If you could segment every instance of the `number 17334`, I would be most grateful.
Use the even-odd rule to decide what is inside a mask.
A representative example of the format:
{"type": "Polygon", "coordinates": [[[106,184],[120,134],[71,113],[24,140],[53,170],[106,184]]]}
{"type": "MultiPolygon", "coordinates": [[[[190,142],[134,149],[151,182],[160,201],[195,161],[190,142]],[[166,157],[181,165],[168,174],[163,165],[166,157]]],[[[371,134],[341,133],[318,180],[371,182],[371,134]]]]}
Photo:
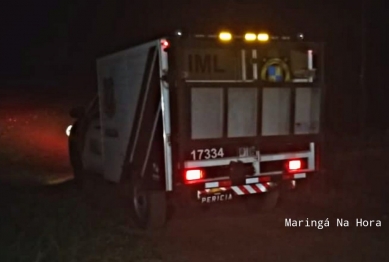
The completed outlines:
{"type": "Polygon", "coordinates": [[[210,148],[212,149],[199,149],[191,151],[191,155],[193,160],[212,159],[218,158],[222,158],[224,156],[224,152],[223,148],[218,148],[220,149],[214,148],[210,148]]]}

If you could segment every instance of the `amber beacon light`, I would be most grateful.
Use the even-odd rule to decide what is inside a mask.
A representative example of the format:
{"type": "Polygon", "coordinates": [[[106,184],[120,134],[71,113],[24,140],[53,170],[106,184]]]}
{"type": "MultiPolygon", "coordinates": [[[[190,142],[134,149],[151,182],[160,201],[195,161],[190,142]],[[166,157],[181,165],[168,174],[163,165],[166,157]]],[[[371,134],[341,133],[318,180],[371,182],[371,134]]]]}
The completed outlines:
{"type": "Polygon", "coordinates": [[[269,40],[269,35],[266,33],[259,33],[257,36],[258,41],[265,42],[269,40]]]}
{"type": "Polygon", "coordinates": [[[219,35],[219,39],[222,41],[226,41],[224,42],[229,41],[233,38],[232,37],[231,33],[227,32],[220,32],[219,35]]]}
{"type": "Polygon", "coordinates": [[[257,38],[256,34],[252,33],[246,33],[244,37],[246,41],[250,41],[251,42],[256,40],[257,38]]]}

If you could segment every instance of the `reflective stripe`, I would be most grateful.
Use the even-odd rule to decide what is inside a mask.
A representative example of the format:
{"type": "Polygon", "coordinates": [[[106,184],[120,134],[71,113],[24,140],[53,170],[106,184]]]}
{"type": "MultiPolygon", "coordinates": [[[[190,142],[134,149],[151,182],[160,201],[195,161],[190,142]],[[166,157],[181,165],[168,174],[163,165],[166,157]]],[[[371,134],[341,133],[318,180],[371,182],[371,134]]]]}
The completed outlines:
{"type": "Polygon", "coordinates": [[[244,191],[243,193],[240,188],[238,186],[234,186],[230,188],[238,195],[244,195],[244,191]]]}
{"type": "Polygon", "coordinates": [[[253,187],[249,185],[245,185],[244,187],[249,193],[253,194],[257,193],[253,188],[253,187]]]}
{"type": "Polygon", "coordinates": [[[294,174],[294,179],[297,179],[306,178],[306,173],[296,173],[298,174],[294,174]]]}
{"type": "Polygon", "coordinates": [[[208,182],[210,183],[205,183],[205,188],[211,188],[218,187],[219,186],[219,182],[208,182]]]}
{"type": "Polygon", "coordinates": [[[256,184],[255,186],[260,190],[263,192],[266,192],[267,190],[267,188],[262,184],[256,184]]]}
{"type": "Polygon", "coordinates": [[[255,177],[256,178],[250,178],[246,179],[246,184],[250,184],[257,183],[259,182],[259,178],[255,177]]]}
{"type": "MultiPolygon", "coordinates": [[[[278,184],[272,182],[269,182],[265,183],[261,183],[250,185],[231,186],[225,187],[218,187],[206,188],[202,190],[197,191],[197,195],[199,199],[201,194],[210,194],[218,192],[231,190],[237,195],[245,195],[261,193],[268,192],[270,188],[274,187],[278,184]]],[[[212,186],[216,185],[216,181],[212,186]]]]}

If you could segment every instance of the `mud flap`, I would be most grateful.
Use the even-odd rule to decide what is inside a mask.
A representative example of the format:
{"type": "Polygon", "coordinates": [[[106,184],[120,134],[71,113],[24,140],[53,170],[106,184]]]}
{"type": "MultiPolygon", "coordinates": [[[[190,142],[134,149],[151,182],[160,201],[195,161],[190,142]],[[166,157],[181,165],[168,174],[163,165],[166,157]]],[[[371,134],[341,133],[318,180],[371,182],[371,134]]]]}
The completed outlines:
{"type": "Polygon", "coordinates": [[[249,171],[249,169],[243,162],[237,161],[231,161],[229,167],[229,175],[231,182],[232,185],[242,185],[246,183],[246,174],[252,174],[255,172],[254,168],[251,168],[251,166],[249,171]]]}

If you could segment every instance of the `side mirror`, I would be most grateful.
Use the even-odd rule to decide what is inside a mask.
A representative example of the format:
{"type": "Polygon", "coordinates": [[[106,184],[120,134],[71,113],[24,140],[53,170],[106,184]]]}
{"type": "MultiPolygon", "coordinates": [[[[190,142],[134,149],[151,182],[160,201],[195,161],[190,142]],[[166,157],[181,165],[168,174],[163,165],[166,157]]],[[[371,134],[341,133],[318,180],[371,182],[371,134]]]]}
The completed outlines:
{"type": "Polygon", "coordinates": [[[85,108],[83,106],[79,106],[79,107],[72,108],[69,113],[69,115],[73,118],[77,119],[83,117],[85,113],[85,108]]]}

